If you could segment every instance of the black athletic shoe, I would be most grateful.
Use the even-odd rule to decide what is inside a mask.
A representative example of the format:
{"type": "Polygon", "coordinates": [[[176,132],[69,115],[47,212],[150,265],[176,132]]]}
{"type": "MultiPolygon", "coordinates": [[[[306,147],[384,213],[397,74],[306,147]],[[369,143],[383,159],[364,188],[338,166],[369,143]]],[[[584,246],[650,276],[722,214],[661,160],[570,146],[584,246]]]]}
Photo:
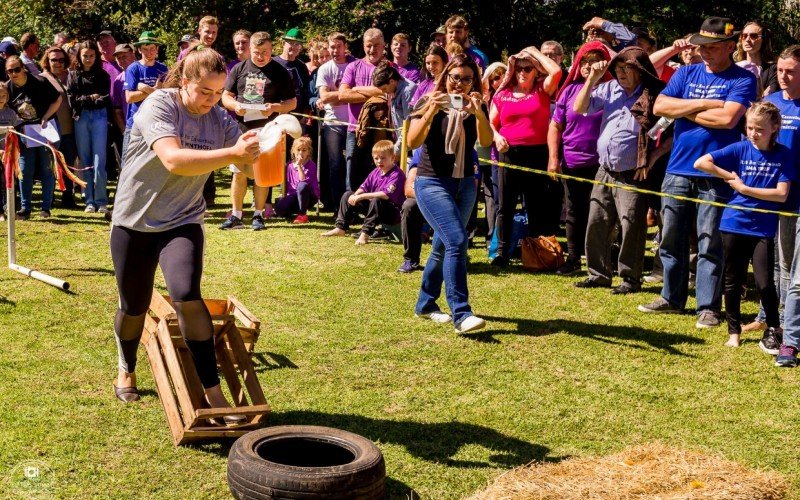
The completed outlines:
{"type": "Polygon", "coordinates": [[[244,226],[242,220],[234,215],[229,216],[221,225],[220,223],[219,229],[223,230],[238,229],[244,229],[244,226]]]}
{"type": "Polygon", "coordinates": [[[759,344],[760,349],[765,353],[770,355],[777,356],[779,353],[780,347],[782,343],[782,332],[773,327],[769,327],[765,332],[759,344]]]}

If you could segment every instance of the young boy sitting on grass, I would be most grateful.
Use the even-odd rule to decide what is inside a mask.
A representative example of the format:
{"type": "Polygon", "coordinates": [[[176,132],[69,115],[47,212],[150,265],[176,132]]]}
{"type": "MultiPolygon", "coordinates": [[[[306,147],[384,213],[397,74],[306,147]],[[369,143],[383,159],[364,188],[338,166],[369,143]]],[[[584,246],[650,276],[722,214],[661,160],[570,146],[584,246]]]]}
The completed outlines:
{"type": "Polygon", "coordinates": [[[404,189],[405,175],[395,163],[394,144],[388,140],[380,140],[372,147],[372,157],[376,166],[364,182],[355,192],[347,191],[342,197],[336,219],[334,229],[322,234],[326,237],[335,236],[344,236],[357,213],[366,214],[356,245],[365,245],[378,224],[398,224],[400,211],[405,198],[404,189]]]}

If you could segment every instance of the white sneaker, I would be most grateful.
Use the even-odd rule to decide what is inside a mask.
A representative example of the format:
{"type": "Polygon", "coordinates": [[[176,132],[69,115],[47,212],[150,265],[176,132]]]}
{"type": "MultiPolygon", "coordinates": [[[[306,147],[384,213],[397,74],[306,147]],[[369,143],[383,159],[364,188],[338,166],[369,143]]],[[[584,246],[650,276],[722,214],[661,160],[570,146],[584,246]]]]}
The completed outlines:
{"type": "Polygon", "coordinates": [[[423,314],[415,314],[416,317],[429,320],[435,323],[447,323],[453,320],[450,315],[446,313],[439,311],[434,311],[434,312],[423,314]]]}
{"type": "Polygon", "coordinates": [[[479,317],[472,315],[461,321],[461,322],[455,329],[455,333],[466,333],[482,329],[486,326],[486,321],[479,317]]]}
{"type": "Polygon", "coordinates": [[[97,213],[104,214],[110,213],[107,207],[105,206],[99,206],[101,207],[97,208],[97,213]]]}
{"type": "Polygon", "coordinates": [[[87,213],[94,213],[96,212],[96,208],[92,205],[87,205],[85,208],[84,212],[87,213]]]}

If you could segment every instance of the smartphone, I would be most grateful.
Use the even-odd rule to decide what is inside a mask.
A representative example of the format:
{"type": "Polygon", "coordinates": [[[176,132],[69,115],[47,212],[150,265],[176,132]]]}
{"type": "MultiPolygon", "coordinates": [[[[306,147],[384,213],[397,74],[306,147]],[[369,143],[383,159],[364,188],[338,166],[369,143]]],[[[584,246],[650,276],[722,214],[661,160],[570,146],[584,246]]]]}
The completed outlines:
{"type": "Polygon", "coordinates": [[[461,110],[464,106],[463,98],[464,100],[463,95],[459,94],[448,94],[449,99],[448,108],[456,109],[461,110]]]}

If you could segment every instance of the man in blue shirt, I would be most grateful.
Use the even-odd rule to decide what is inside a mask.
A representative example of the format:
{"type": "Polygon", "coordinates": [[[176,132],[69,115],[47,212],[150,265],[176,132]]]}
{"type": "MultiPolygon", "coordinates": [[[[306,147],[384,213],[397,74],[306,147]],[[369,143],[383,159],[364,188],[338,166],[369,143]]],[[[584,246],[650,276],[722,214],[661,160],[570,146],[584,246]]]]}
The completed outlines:
{"type": "MultiPolygon", "coordinates": [[[[587,81],[576,97],[573,111],[586,114],[602,111],[601,129],[597,144],[600,167],[595,179],[602,183],[639,186],[646,178],[649,167],[647,153],[649,149],[645,133],[656,119],[652,112],[653,102],[665,85],[657,77],[656,72],[645,51],[638,47],[629,47],[620,52],[611,62],[601,61],[593,64],[587,81]],[[595,87],[608,68],[615,79],[595,87]],[[640,149],[640,138],[645,141],[640,149]]],[[[623,189],[613,188],[597,183],[592,189],[586,236],[586,250],[588,278],[574,284],[578,288],[611,287],[613,273],[609,249],[617,223],[622,227],[622,240],[618,262],[618,272],[624,282],[611,291],[615,294],[637,293],[641,288],[641,279],[646,238],[647,195],[623,189]]]]}
{"type": "Polygon", "coordinates": [[[126,119],[126,128],[123,138],[122,154],[123,158],[130,138],[130,131],[133,125],[133,118],[143,101],[158,88],[161,86],[161,77],[168,72],[167,66],[157,60],[159,48],[162,44],[155,36],[153,32],[144,31],[133,45],[138,49],[141,55],[141,59],[131,64],[125,71],[125,79],[123,87],[125,94],[125,99],[128,104],[126,119]]]}
{"type": "MultiPolygon", "coordinates": [[[[690,37],[690,43],[698,46],[703,63],[681,67],[655,102],[655,114],[675,120],[674,142],[662,187],[663,193],[726,203],[732,192],[725,182],[693,168],[694,162],[703,155],[739,141],[741,136],[738,126],[747,108],[756,97],[756,80],[752,73],[733,64],[731,57],[739,34],[728,18],[711,17],[705,20],[699,33],[690,37]]],[[[638,306],[639,311],[649,313],[678,313],[685,307],[688,296],[689,254],[689,236],[692,224],[696,224],[698,240],[698,255],[696,285],[697,328],[717,327],[720,323],[721,297],[723,278],[723,252],[719,226],[723,208],[664,197],[662,201],[663,226],[660,256],[664,269],[664,280],[661,296],[650,304],[638,306]]]]}
{"type": "MultiPolygon", "coordinates": [[[[793,367],[797,365],[797,354],[800,347],[800,247],[796,238],[797,218],[780,216],[778,240],[781,277],[779,289],[781,299],[785,297],[783,341],[776,358],[776,367],[793,367]]],[[[796,171],[800,164],[800,45],[793,45],[782,51],[777,63],[778,81],[781,90],[768,96],[766,100],[776,105],[781,112],[782,120],[778,141],[794,153],[796,171]]],[[[800,203],[800,196],[793,183],[786,209],[796,212],[800,203]]]]}
{"type": "MultiPolygon", "coordinates": [[[[411,111],[410,102],[415,92],[417,85],[403,77],[396,67],[387,62],[381,64],[374,70],[372,78],[374,86],[378,88],[387,95],[390,104],[391,122],[392,128],[398,129],[402,127],[403,122],[407,119],[411,111]]],[[[395,155],[399,157],[401,146],[401,138],[399,133],[395,145],[395,155]]]]}
{"type": "Polygon", "coordinates": [[[454,15],[447,19],[445,23],[446,39],[446,43],[456,43],[464,48],[465,53],[470,56],[481,69],[485,70],[489,62],[487,55],[478,48],[470,43],[469,38],[469,31],[467,22],[465,18],[458,15],[454,15]]]}

